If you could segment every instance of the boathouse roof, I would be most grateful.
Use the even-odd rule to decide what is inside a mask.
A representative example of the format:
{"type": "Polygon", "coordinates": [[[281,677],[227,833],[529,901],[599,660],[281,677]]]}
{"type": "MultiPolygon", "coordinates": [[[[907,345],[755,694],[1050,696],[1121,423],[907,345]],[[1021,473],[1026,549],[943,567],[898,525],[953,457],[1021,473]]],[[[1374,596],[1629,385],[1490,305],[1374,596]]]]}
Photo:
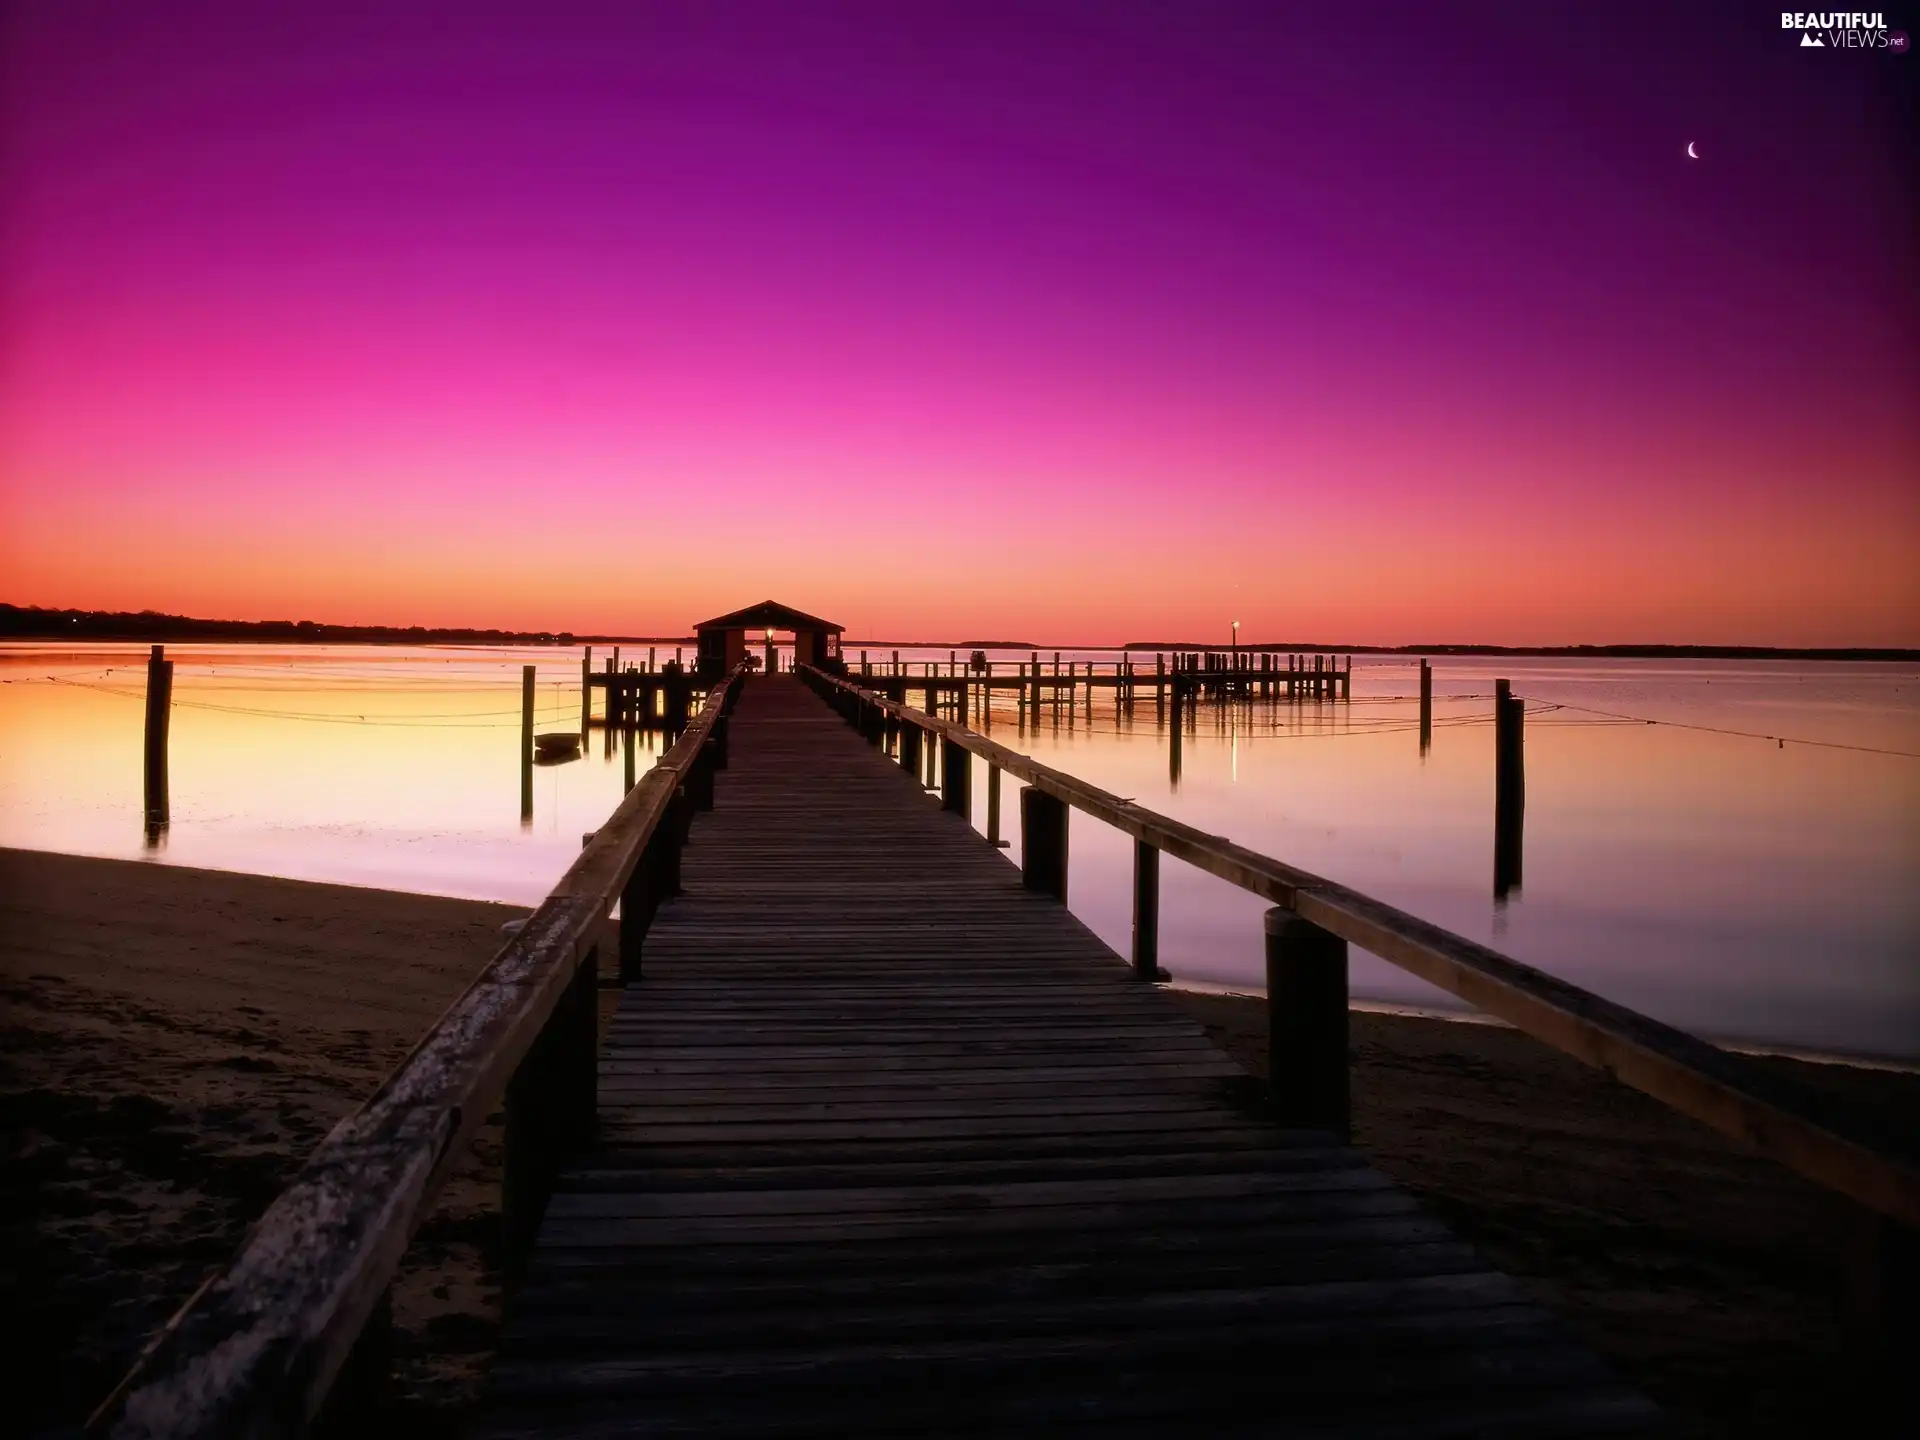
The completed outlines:
{"type": "Polygon", "coordinates": [[[845,629],[843,625],[808,614],[771,600],[765,600],[754,605],[697,623],[695,631],[767,628],[779,630],[801,630],[839,633],[845,629]]]}

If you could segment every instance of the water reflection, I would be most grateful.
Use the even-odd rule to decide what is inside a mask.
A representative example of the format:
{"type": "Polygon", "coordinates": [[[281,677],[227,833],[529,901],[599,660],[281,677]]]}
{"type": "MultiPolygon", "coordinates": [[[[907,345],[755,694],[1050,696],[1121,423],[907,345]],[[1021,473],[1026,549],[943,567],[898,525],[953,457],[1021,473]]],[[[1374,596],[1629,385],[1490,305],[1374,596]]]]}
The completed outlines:
{"type": "MultiPolygon", "coordinates": [[[[1349,697],[1286,702],[1269,695],[1176,694],[1150,683],[1152,656],[1134,656],[1136,685],[1110,686],[1114,652],[1062,652],[1083,682],[1072,695],[1062,686],[1011,683],[1032,652],[987,652],[997,687],[953,695],[954,711],[1003,742],[1205,830],[1339,880],[1627,1004],[1703,1033],[1830,1049],[1920,1055],[1920,759],[1920,666],[1440,659],[1422,706],[1419,664],[1399,657],[1356,657],[1349,697]],[[1505,676],[1525,708],[1524,892],[1517,863],[1496,903],[1487,864],[1498,843],[1493,681],[1505,676]]],[[[505,793],[507,764],[524,778],[521,666],[535,664],[535,731],[582,723],[580,650],[173,646],[168,827],[148,825],[142,750],[147,652],[140,647],[13,646],[0,647],[0,844],[533,903],[672,738],[659,730],[609,726],[578,763],[547,765],[516,807],[505,793]]],[[[1171,860],[1162,872],[1160,960],[1184,982],[1247,988],[1260,983],[1260,901],[1171,860]]],[[[1076,912],[1122,954],[1129,948],[1133,854],[1127,838],[1076,815],[1070,892],[1076,912]]],[[[1441,999],[1399,970],[1356,953],[1353,989],[1368,998],[1421,1005],[1441,999]]],[[[992,802],[986,765],[973,765],[973,817],[983,832],[995,817],[1017,860],[1019,789],[992,802]]],[[[946,652],[900,652],[922,680],[930,660],[949,681],[946,652]]]]}

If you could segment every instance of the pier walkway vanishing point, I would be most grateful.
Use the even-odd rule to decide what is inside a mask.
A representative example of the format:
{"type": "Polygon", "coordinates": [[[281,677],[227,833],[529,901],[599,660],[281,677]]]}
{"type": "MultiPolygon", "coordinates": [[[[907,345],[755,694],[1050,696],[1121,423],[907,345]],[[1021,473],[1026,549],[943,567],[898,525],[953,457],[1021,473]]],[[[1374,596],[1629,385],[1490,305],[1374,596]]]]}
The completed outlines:
{"type": "Polygon", "coordinates": [[[1022,887],[1020,871],[792,676],[746,680],[726,738],[728,761],[680,859],[682,893],[657,910],[600,1063],[598,1136],[560,1173],[510,1317],[477,1433],[484,1436],[1013,1434],[1582,1435],[1640,1430],[1655,1412],[1332,1133],[1283,1128],[1262,1114],[1266,1089],[1217,1051],[1171,997],[1146,984],[1057,901],[1022,887]]]}

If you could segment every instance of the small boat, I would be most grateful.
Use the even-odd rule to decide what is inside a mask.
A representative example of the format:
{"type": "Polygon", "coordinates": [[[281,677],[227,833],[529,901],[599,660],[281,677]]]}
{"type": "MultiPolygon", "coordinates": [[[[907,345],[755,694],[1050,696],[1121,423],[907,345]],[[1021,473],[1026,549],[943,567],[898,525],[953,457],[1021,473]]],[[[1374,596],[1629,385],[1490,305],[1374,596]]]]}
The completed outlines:
{"type": "Polygon", "coordinates": [[[579,735],[574,732],[549,732],[534,736],[537,760],[553,763],[576,757],[579,753],[580,741],[579,735]]]}

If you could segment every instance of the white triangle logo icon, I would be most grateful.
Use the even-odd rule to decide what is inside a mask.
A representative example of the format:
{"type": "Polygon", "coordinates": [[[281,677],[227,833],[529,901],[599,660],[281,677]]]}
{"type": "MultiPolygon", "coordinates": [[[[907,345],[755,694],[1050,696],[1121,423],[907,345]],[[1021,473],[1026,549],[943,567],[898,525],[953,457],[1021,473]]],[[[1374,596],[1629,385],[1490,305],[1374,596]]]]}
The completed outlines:
{"type": "Polygon", "coordinates": [[[1824,48],[1824,41],[1808,33],[1803,33],[1799,48],[1824,48]]]}

